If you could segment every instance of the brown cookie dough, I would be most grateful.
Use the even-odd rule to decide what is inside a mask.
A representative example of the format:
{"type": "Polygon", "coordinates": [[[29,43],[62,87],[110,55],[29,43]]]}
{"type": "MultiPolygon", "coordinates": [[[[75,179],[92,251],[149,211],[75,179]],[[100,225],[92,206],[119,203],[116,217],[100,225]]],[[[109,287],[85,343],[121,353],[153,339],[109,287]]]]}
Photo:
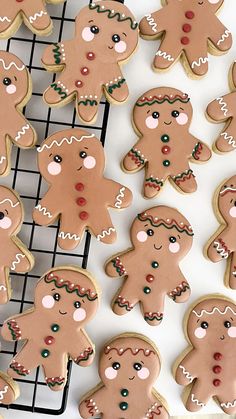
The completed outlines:
{"type": "Polygon", "coordinates": [[[119,209],[128,207],[132,200],[132,194],[129,189],[118,183],[103,176],[105,161],[104,150],[101,143],[94,135],[79,129],[70,129],[53,134],[43,142],[38,151],[38,163],[41,174],[50,185],[49,190],[34,210],[33,217],[35,222],[41,225],[50,225],[60,216],[60,229],[58,239],[59,246],[63,249],[74,249],[80,242],[87,227],[95,235],[98,241],[109,244],[114,242],[116,238],[116,230],[113,225],[108,211],[109,207],[119,209]]]}
{"type": "Polygon", "coordinates": [[[48,71],[62,72],[55,82],[54,81],[44,94],[44,100],[50,106],[64,106],[71,101],[75,101],[76,111],[81,120],[87,123],[93,123],[96,119],[100,100],[104,93],[109,102],[116,103],[124,103],[128,97],[129,93],[126,81],[121,71],[121,64],[128,60],[135,50],[138,43],[138,25],[129,9],[123,4],[116,1],[104,0],[92,2],[80,11],[76,19],[76,30],[74,39],[53,44],[46,49],[43,55],[42,62],[48,71]]]}
{"type": "Polygon", "coordinates": [[[236,414],[236,374],[235,352],[236,344],[236,306],[234,302],[221,295],[209,295],[202,300],[198,301],[187,314],[185,321],[186,331],[186,337],[190,345],[182,355],[177,360],[174,367],[174,375],[178,384],[186,387],[183,397],[186,408],[191,412],[196,412],[205,407],[210,398],[214,398],[224,412],[228,414],[236,414]]]}
{"type": "Polygon", "coordinates": [[[211,152],[207,145],[192,135],[189,131],[193,111],[189,96],[181,91],[168,87],[163,87],[150,90],[140,97],[135,105],[133,113],[133,120],[134,126],[139,138],[138,142],[134,145],[125,157],[122,163],[123,169],[129,173],[134,173],[144,168],[146,172],[143,191],[145,198],[153,198],[159,193],[167,179],[180,191],[184,193],[194,192],[197,188],[197,184],[193,172],[190,168],[189,161],[197,163],[208,161],[211,156],[211,152]]]}
{"type": "Polygon", "coordinates": [[[0,372],[0,404],[9,405],[13,403],[20,395],[20,390],[18,384],[13,380],[6,374],[2,372],[0,372]]]}
{"type": "Polygon", "coordinates": [[[100,357],[99,372],[101,383],[87,394],[80,403],[79,408],[80,415],[84,419],[88,419],[94,417],[101,417],[104,419],[142,419],[154,419],[157,417],[161,419],[169,419],[166,401],[160,396],[152,386],[159,375],[161,366],[159,354],[157,349],[153,342],[146,338],[145,336],[133,333],[118,335],[105,345],[100,357]]]}
{"type": "Polygon", "coordinates": [[[27,340],[24,345],[11,362],[8,371],[9,375],[16,378],[28,376],[37,366],[42,366],[47,384],[51,390],[56,391],[63,389],[67,380],[67,364],[69,356],[76,364],[86,367],[92,363],[95,353],[94,346],[85,332],[83,328],[95,315],[98,307],[99,293],[94,281],[87,272],[76,267],[57,267],[47,272],[39,281],[36,287],[34,307],[5,321],[1,331],[3,338],[9,341],[27,340]]]}
{"type": "Polygon", "coordinates": [[[105,269],[108,276],[115,277],[119,276],[124,278],[124,283],[113,300],[112,305],[113,310],[116,314],[121,315],[126,314],[132,310],[137,303],[140,304],[144,319],[149,324],[153,326],[160,324],[163,318],[165,296],[168,295],[174,302],[179,303],[184,302],[190,297],[190,287],[179,267],[179,263],[189,251],[191,247],[193,238],[193,233],[192,228],[187,220],[175,209],[164,206],[159,206],[147,210],[143,213],[138,215],[134,221],[131,228],[131,239],[133,247],[125,252],[113,256],[107,263],[105,269]]]}
{"type": "Polygon", "coordinates": [[[224,0],[205,0],[201,1],[195,0],[162,0],[163,8],[153,13],[148,14],[140,21],[140,33],[143,38],[153,40],[161,38],[161,43],[154,60],[153,67],[155,71],[166,70],[176,63],[179,58],[181,58],[189,76],[200,77],[206,74],[208,70],[208,51],[215,55],[225,54],[232,46],[232,36],[229,30],[223,25],[215,14],[223,4],[224,0]]]}

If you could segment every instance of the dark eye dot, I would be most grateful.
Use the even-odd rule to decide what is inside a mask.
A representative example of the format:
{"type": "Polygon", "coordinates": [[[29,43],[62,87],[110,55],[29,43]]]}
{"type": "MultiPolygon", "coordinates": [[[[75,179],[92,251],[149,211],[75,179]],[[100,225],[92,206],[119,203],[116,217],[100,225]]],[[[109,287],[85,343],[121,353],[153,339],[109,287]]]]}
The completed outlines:
{"type": "Polygon", "coordinates": [[[173,110],[175,111],[172,111],[171,115],[175,118],[177,118],[179,116],[179,112],[177,110],[173,110]]]}
{"type": "Polygon", "coordinates": [[[120,40],[120,36],[118,34],[114,34],[112,37],[112,41],[116,43],[118,43],[120,40]]]}
{"type": "Polygon", "coordinates": [[[81,151],[79,154],[82,159],[86,158],[87,157],[87,153],[85,151],[81,151]]]}
{"type": "Polygon", "coordinates": [[[153,236],[154,235],[154,231],[152,229],[148,229],[147,232],[148,237],[149,236],[153,236]]]}
{"type": "Polygon", "coordinates": [[[133,366],[134,369],[138,371],[140,371],[142,369],[142,365],[139,363],[135,363],[133,366]]]}
{"type": "Polygon", "coordinates": [[[3,79],[3,84],[7,86],[8,86],[12,84],[12,82],[10,78],[7,77],[3,79]]]}
{"type": "Polygon", "coordinates": [[[90,27],[90,31],[94,34],[98,34],[99,32],[99,28],[96,26],[94,25],[90,27]]]}
{"type": "Polygon", "coordinates": [[[234,206],[236,206],[236,200],[234,203],[234,206]]]}
{"type": "Polygon", "coordinates": [[[152,116],[154,119],[158,119],[160,115],[159,112],[154,112],[153,111],[152,116]]]}
{"type": "Polygon", "coordinates": [[[59,293],[55,293],[53,296],[53,297],[55,301],[59,301],[61,298],[60,294],[59,293]]]}
{"type": "Polygon", "coordinates": [[[0,219],[1,221],[4,217],[5,216],[3,212],[0,212],[0,219]]]}
{"type": "Polygon", "coordinates": [[[56,163],[61,163],[62,161],[62,157],[58,155],[55,155],[53,159],[56,163]]]}
{"type": "Polygon", "coordinates": [[[81,307],[81,303],[78,301],[77,300],[74,304],[74,307],[77,309],[81,307]]]}
{"type": "Polygon", "coordinates": [[[170,238],[169,236],[169,240],[171,243],[175,243],[177,241],[176,237],[172,236],[170,238]]]}
{"type": "Polygon", "coordinates": [[[231,322],[227,321],[224,322],[224,327],[226,328],[230,328],[232,326],[231,322]]]}
{"type": "Polygon", "coordinates": [[[115,370],[119,370],[120,368],[120,363],[116,362],[115,361],[112,365],[112,368],[115,370]]]}
{"type": "Polygon", "coordinates": [[[208,323],[206,322],[202,322],[201,324],[201,328],[206,329],[209,327],[208,323]]]}

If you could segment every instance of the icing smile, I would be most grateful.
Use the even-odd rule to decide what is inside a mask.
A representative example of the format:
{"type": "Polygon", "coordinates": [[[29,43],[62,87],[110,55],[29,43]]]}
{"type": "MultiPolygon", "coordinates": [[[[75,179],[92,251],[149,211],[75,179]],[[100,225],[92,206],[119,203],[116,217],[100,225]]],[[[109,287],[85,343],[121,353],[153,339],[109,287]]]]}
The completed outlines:
{"type": "Polygon", "coordinates": [[[154,248],[158,251],[162,249],[162,245],[161,244],[158,248],[154,243],[154,248]]]}
{"type": "Polygon", "coordinates": [[[79,171],[82,169],[82,165],[81,167],[76,170],[79,171]]]}
{"type": "Polygon", "coordinates": [[[171,125],[172,123],[172,121],[168,122],[163,121],[165,122],[163,123],[166,125],[171,125]]]}
{"type": "Polygon", "coordinates": [[[131,377],[133,378],[129,378],[129,380],[134,380],[135,378],[135,376],[131,377]]]}
{"type": "Polygon", "coordinates": [[[109,49],[113,49],[113,45],[112,47],[108,46],[109,49]]]}
{"type": "Polygon", "coordinates": [[[59,309],[59,313],[62,315],[66,315],[67,313],[68,312],[64,312],[60,310],[59,309]]]}
{"type": "Polygon", "coordinates": [[[198,2],[199,5],[203,5],[204,4],[203,0],[202,2],[198,2]]]}

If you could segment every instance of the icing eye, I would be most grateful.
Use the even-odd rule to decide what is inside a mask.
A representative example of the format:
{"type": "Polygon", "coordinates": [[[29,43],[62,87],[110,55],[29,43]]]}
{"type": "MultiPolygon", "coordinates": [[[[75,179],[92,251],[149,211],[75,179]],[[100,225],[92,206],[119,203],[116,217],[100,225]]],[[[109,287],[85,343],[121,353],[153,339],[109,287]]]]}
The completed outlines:
{"type": "Polygon", "coordinates": [[[153,236],[154,235],[154,231],[152,229],[148,229],[147,232],[148,237],[149,236],[153,236]]]}
{"type": "Polygon", "coordinates": [[[99,28],[96,26],[94,25],[90,27],[90,31],[94,34],[98,34],[99,32],[99,28]]]}
{"type": "Polygon", "coordinates": [[[79,156],[83,159],[85,159],[87,157],[87,153],[85,151],[81,151],[79,154],[79,156]]]}
{"type": "Polygon", "coordinates": [[[2,220],[5,216],[3,212],[0,212],[0,220],[2,220]]]}
{"type": "Polygon", "coordinates": [[[142,365],[139,363],[135,363],[133,366],[133,367],[136,371],[140,371],[142,369],[142,365]]]}
{"type": "Polygon", "coordinates": [[[179,116],[179,112],[177,110],[173,110],[175,111],[172,111],[171,115],[175,118],[177,118],[179,116]]]}
{"type": "Polygon", "coordinates": [[[3,79],[3,84],[6,86],[8,86],[12,84],[12,82],[10,78],[7,77],[3,79]]]}
{"type": "Polygon", "coordinates": [[[59,301],[61,298],[60,294],[59,293],[55,293],[53,296],[53,297],[55,301],[59,301]]]}
{"type": "Polygon", "coordinates": [[[120,42],[120,36],[118,34],[114,34],[112,37],[112,41],[115,43],[116,43],[120,42]]]}
{"type": "Polygon", "coordinates": [[[54,156],[53,160],[57,163],[61,163],[62,161],[62,157],[58,155],[54,156]]]}
{"type": "Polygon", "coordinates": [[[227,321],[224,322],[224,327],[228,329],[232,326],[231,322],[227,321]]]}
{"type": "Polygon", "coordinates": [[[78,301],[77,300],[74,304],[74,307],[77,309],[81,307],[81,303],[78,301]]]}
{"type": "Polygon", "coordinates": [[[177,239],[175,238],[177,237],[172,236],[168,238],[170,239],[169,240],[171,243],[175,243],[177,239]]]}
{"type": "Polygon", "coordinates": [[[159,112],[154,112],[153,111],[152,116],[154,119],[158,119],[160,115],[159,112]]]}
{"type": "Polygon", "coordinates": [[[121,366],[120,363],[116,362],[115,361],[112,365],[112,368],[115,370],[119,370],[121,366]]]}
{"type": "Polygon", "coordinates": [[[201,325],[202,330],[203,329],[207,329],[209,326],[208,322],[202,322],[201,325]]]}

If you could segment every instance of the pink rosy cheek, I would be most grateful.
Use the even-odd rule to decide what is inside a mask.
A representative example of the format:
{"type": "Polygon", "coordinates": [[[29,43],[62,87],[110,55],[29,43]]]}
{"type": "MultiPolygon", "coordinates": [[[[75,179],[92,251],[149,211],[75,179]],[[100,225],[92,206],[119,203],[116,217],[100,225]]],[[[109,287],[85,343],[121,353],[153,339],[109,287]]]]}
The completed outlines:
{"type": "Polygon", "coordinates": [[[4,229],[8,229],[12,224],[12,222],[10,218],[9,217],[5,217],[1,220],[0,221],[0,228],[4,229]]]}
{"type": "Polygon", "coordinates": [[[94,158],[95,157],[89,156],[85,158],[83,162],[84,167],[88,169],[93,169],[96,165],[96,159],[94,158]]]}
{"type": "Polygon", "coordinates": [[[141,231],[137,233],[137,240],[140,242],[145,242],[147,240],[147,236],[148,237],[146,232],[145,231],[141,231]]]}
{"type": "Polygon", "coordinates": [[[180,113],[178,117],[176,118],[176,122],[180,125],[184,125],[188,122],[188,118],[187,114],[183,113],[180,113]]]}
{"type": "Polygon", "coordinates": [[[6,92],[11,95],[12,93],[13,95],[16,91],[16,86],[14,84],[10,84],[10,85],[6,87],[6,92]]]}
{"type": "Polygon", "coordinates": [[[154,129],[157,128],[159,121],[158,123],[158,119],[154,119],[152,116],[148,116],[150,117],[147,117],[145,122],[147,127],[150,129],[154,129]]]}
{"type": "Polygon", "coordinates": [[[220,1],[218,0],[207,0],[210,1],[208,2],[212,4],[216,4],[220,1]]]}
{"type": "Polygon", "coordinates": [[[53,307],[55,303],[55,302],[54,298],[50,295],[47,295],[43,297],[42,302],[43,307],[49,309],[53,308],[53,307]]]}
{"type": "Polygon", "coordinates": [[[236,207],[235,206],[231,208],[229,212],[229,213],[232,218],[236,218],[236,207]]]}
{"type": "Polygon", "coordinates": [[[79,308],[74,312],[73,317],[74,321],[79,322],[83,321],[86,317],[86,312],[83,308],[79,308]]]}
{"type": "Polygon", "coordinates": [[[61,170],[61,166],[60,164],[55,162],[51,162],[50,164],[49,162],[48,169],[47,167],[49,174],[50,174],[54,176],[58,175],[59,173],[60,175],[61,170]]]}
{"type": "Polygon", "coordinates": [[[115,44],[115,50],[117,53],[121,53],[125,52],[127,48],[127,44],[123,41],[121,41],[115,44]]]}
{"type": "Polygon", "coordinates": [[[139,371],[137,373],[138,377],[143,380],[147,379],[149,377],[150,373],[149,369],[144,367],[139,371]]]}
{"type": "Polygon", "coordinates": [[[178,253],[180,249],[180,247],[179,243],[175,242],[176,243],[170,243],[169,245],[169,249],[171,253],[178,253]]]}
{"type": "Polygon", "coordinates": [[[107,379],[112,380],[116,378],[118,373],[116,369],[115,371],[112,367],[108,367],[107,369],[106,367],[105,374],[106,378],[109,378],[107,379]]]}
{"type": "Polygon", "coordinates": [[[228,335],[233,338],[236,338],[236,327],[230,327],[228,330],[228,335]]]}
{"type": "Polygon", "coordinates": [[[200,339],[204,338],[206,335],[206,330],[200,327],[196,329],[194,333],[197,338],[200,339]]]}
{"type": "Polygon", "coordinates": [[[82,32],[82,38],[87,42],[91,42],[93,40],[95,35],[91,32],[90,27],[85,27],[82,32]]]}

